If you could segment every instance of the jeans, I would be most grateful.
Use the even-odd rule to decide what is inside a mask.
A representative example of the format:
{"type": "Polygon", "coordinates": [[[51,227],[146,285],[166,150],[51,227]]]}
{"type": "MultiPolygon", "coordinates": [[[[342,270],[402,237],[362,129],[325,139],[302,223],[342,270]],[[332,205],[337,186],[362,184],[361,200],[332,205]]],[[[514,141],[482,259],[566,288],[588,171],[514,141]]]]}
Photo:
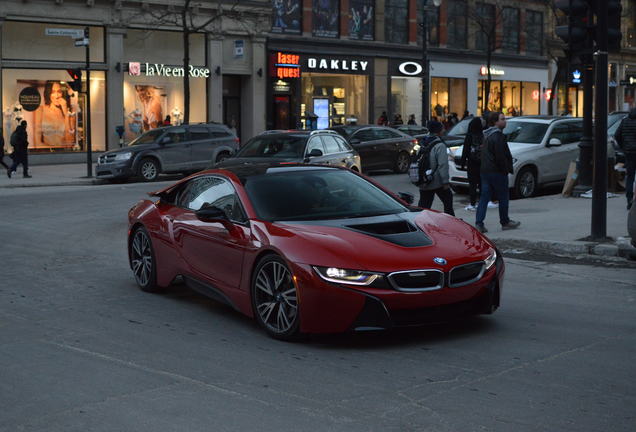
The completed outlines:
{"type": "Polygon", "coordinates": [[[509,194],[508,175],[499,173],[481,173],[481,193],[476,215],[476,220],[477,224],[483,224],[486,215],[488,202],[492,196],[499,200],[499,209],[500,223],[505,226],[510,220],[508,215],[509,201],[509,194]]]}
{"type": "Polygon", "coordinates": [[[469,183],[469,190],[470,204],[474,206],[476,205],[479,196],[478,193],[478,189],[480,189],[480,184],[481,180],[480,173],[480,163],[473,163],[469,161],[467,169],[467,176],[469,183]]]}
{"type": "Polygon", "coordinates": [[[450,215],[455,216],[453,208],[453,197],[451,189],[438,188],[434,190],[420,190],[420,198],[418,206],[423,208],[430,209],[434,200],[434,196],[437,195],[442,202],[444,206],[444,212],[450,215]]]}
{"type": "Polygon", "coordinates": [[[625,153],[625,158],[626,180],[625,178],[626,197],[628,205],[633,202],[633,186],[635,178],[636,164],[636,153],[625,153]]]}

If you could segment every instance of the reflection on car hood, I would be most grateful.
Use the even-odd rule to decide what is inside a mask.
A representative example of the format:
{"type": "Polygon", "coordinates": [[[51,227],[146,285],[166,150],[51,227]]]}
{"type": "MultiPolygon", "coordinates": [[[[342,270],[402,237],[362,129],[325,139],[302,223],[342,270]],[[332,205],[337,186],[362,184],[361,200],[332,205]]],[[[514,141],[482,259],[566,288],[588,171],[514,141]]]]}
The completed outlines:
{"type": "Polygon", "coordinates": [[[231,167],[239,165],[248,164],[271,163],[276,163],[293,162],[298,163],[303,161],[298,158],[285,158],[263,157],[231,157],[215,165],[215,168],[220,168],[231,167]]]}
{"type": "Polygon", "coordinates": [[[385,272],[414,269],[439,268],[449,269],[456,265],[483,259],[487,256],[492,245],[470,225],[445,214],[426,210],[419,212],[363,218],[356,218],[322,221],[278,222],[266,224],[271,239],[280,238],[287,250],[294,250],[296,255],[294,259],[307,264],[323,266],[331,266],[385,272]],[[378,230],[382,232],[394,225],[401,232],[400,224],[410,224],[416,230],[395,236],[387,235],[377,235],[374,225],[384,225],[378,230]],[[448,263],[445,267],[432,262],[435,257],[443,257],[448,263]]]}

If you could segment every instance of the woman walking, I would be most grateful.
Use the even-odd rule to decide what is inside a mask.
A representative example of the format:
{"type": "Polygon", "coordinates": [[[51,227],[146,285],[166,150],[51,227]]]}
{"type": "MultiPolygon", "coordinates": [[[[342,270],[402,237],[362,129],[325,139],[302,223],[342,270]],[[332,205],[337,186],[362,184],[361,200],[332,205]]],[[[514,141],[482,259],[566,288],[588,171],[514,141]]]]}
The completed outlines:
{"type": "Polygon", "coordinates": [[[481,152],[484,139],[482,123],[480,117],[475,117],[470,121],[467,133],[464,142],[460,164],[462,169],[467,169],[467,173],[469,184],[469,190],[470,204],[464,209],[468,211],[476,211],[476,207],[481,180],[480,181],[481,161],[481,152]]]}

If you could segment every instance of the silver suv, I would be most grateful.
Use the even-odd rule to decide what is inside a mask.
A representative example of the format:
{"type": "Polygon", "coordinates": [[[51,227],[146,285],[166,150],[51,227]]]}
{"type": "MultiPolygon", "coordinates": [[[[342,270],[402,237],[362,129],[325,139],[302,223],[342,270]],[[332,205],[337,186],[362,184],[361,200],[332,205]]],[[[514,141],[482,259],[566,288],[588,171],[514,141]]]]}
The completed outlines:
{"type": "Polygon", "coordinates": [[[155,181],[160,173],[187,173],[194,172],[204,169],[212,163],[219,162],[233,155],[239,147],[239,139],[223,124],[209,123],[164,127],[151,130],[141,135],[123,148],[106,152],[99,156],[96,171],[96,177],[104,179],[123,179],[136,176],[145,181],[155,181]]]}

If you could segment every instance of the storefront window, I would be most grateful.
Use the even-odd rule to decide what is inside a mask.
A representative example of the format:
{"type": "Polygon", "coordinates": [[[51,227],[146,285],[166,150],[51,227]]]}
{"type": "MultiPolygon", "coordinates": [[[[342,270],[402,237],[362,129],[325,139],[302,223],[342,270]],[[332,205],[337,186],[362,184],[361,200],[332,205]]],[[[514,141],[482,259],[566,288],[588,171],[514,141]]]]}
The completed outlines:
{"type": "Polygon", "coordinates": [[[431,79],[431,116],[436,118],[441,121],[445,119],[449,114],[455,113],[461,118],[467,106],[467,80],[456,78],[439,78],[435,77],[431,79]]]}
{"type": "MultiPolygon", "coordinates": [[[[488,99],[488,111],[501,111],[507,116],[532,115],[536,115],[540,114],[540,83],[536,82],[502,81],[492,80],[490,87],[490,95],[488,99]]],[[[480,80],[478,83],[478,115],[482,115],[483,111],[483,105],[486,94],[486,80],[480,80]]]]}
{"type": "MultiPolygon", "coordinates": [[[[478,24],[476,34],[476,49],[480,51],[488,51],[489,40],[488,39],[488,34],[493,28],[495,21],[495,5],[484,3],[476,3],[476,13],[478,17],[478,24]]],[[[490,44],[493,45],[494,41],[490,40],[490,44]]]]}
{"type": "Polygon", "coordinates": [[[312,128],[309,119],[313,115],[318,116],[317,123],[318,128],[324,128],[332,126],[347,124],[366,124],[368,120],[368,77],[363,75],[328,74],[315,73],[303,73],[301,87],[301,126],[306,129],[312,128]]]}
{"type": "Polygon", "coordinates": [[[502,47],[504,52],[519,53],[519,9],[513,8],[503,8],[502,17],[503,15],[503,30],[502,47]]]}
{"type": "MultiPolygon", "coordinates": [[[[4,59],[84,62],[86,58],[86,53],[84,47],[75,47],[73,37],[67,36],[49,36],[45,33],[54,29],[71,29],[83,31],[84,26],[76,26],[64,24],[60,24],[5,21],[2,25],[2,55],[4,59]]],[[[103,27],[90,26],[90,54],[92,62],[104,62],[104,31],[103,27]]]]}
{"type": "Polygon", "coordinates": [[[526,39],[526,50],[527,54],[535,55],[539,56],[542,55],[543,25],[543,16],[541,12],[527,10],[526,13],[525,23],[527,36],[526,39]]]}
{"type": "Polygon", "coordinates": [[[301,34],[301,27],[302,5],[300,0],[273,0],[272,5],[272,33],[282,33],[301,34]]]}
{"type": "Polygon", "coordinates": [[[397,77],[395,76],[391,78],[391,87],[392,101],[391,105],[393,114],[400,114],[405,124],[410,115],[414,115],[417,122],[421,121],[422,107],[422,82],[421,78],[407,77],[397,77]]]}
{"type": "MultiPolygon", "coordinates": [[[[22,119],[26,121],[30,153],[48,152],[86,151],[85,131],[86,117],[86,103],[85,94],[73,91],[67,83],[70,77],[65,70],[4,69],[2,77],[3,97],[2,101],[4,138],[7,143],[11,133],[22,119]]],[[[91,137],[92,151],[105,151],[105,109],[106,89],[104,72],[95,71],[91,73],[91,137]]]]}
{"type": "MultiPolygon", "coordinates": [[[[428,34],[428,38],[427,42],[429,47],[438,46],[439,42],[438,36],[439,24],[439,7],[432,8],[427,8],[426,13],[427,23],[426,27],[428,34]]],[[[417,18],[418,24],[422,23],[424,19],[424,2],[417,1],[417,18]]],[[[422,34],[421,27],[418,25],[417,39],[418,45],[422,46],[422,34]]]]}
{"type": "Polygon", "coordinates": [[[375,13],[374,0],[350,0],[349,25],[349,38],[353,39],[370,40],[374,40],[374,25],[375,13]]]}

